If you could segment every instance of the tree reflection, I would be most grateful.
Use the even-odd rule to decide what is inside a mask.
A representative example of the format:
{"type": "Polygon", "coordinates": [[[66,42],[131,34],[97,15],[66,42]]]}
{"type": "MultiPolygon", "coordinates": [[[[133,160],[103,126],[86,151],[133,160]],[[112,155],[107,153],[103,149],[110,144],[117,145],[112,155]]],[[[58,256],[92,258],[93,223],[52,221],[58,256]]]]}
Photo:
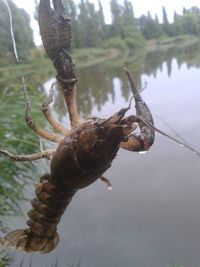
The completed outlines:
{"type": "Polygon", "coordinates": [[[80,112],[85,116],[91,115],[92,109],[95,105],[100,112],[103,105],[109,100],[110,95],[114,102],[115,96],[115,92],[113,82],[113,78],[118,78],[120,81],[121,94],[126,102],[130,97],[131,92],[127,77],[123,70],[123,66],[128,66],[132,73],[133,73],[136,84],[139,90],[142,88],[141,76],[144,74],[156,78],[158,70],[162,71],[164,62],[166,64],[168,76],[170,77],[172,73],[172,62],[175,58],[180,67],[184,64],[186,64],[188,68],[192,66],[200,66],[200,44],[194,44],[194,45],[179,47],[180,48],[173,47],[166,49],[162,49],[158,51],[153,51],[145,54],[145,53],[131,57],[129,54],[129,58],[120,58],[94,66],[78,70],[78,75],[79,79],[77,99],[80,112]]]}

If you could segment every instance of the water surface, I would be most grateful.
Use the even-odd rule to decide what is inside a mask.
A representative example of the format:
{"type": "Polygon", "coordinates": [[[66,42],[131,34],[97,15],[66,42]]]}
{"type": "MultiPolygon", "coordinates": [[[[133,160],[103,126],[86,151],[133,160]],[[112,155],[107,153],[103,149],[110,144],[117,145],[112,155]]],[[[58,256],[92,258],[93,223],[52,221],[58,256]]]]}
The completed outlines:
{"type": "MultiPolygon", "coordinates": [[[[58,260],[58,267],[75,266],[79,264],[84,267],[134,267],[163,267],[176,265],[182,265],[186,267],[199,267],[200,257],[200,174],[200,157],[161,135],[157,133],[155,143],[147,154],[143,155],[120,150],[117,157],[106,174],[113,186],[113,191],[108,191],[105,185],[100,181],[77,193],[64,215],[58,228],[61,239],[57,250],[49,255],[32,255],[31,260],[33,266],[49,266],[58,260]]],[[[188,47],[178,51],[174,49],[148,54],[134,61],[126,61],[125,63],[135,75],[138,86],[142,88],[146,82],[148,86],[142,92],[142,96],[151,109],[156,126],[166,132],[178,138],[180,136],[185,139],[196,149],[200,151],[200,83],[199,79],[200,67],[196,45],[193,49],[188,47]]],[[[86,117],[92,114],[101,117],[107,117],[123,107],[127,106],[131,93],[123,68],[124,60],[116,62],[106,63],[79,71],[78,105],[81,115],[86,117]]],[[[62,99],[57,97],[53,108],[55,115],[68,125],[68,121],[63,115],[62,99]]],[[[31,257],[20,253],[15,253],[13,266],[19,266],[22,258],[24,259],[24,266],[28,266],[31,257]]],[[[15,227],[25,227],[25,218],[16,218],[15,227]]],[[[44,89],[48,91],[49,82],[44,89]]],[[[41,164],[38,173],[42,173],[41,164]]],[[[29,204],[25,209],[30,209],[29,204]]]]}

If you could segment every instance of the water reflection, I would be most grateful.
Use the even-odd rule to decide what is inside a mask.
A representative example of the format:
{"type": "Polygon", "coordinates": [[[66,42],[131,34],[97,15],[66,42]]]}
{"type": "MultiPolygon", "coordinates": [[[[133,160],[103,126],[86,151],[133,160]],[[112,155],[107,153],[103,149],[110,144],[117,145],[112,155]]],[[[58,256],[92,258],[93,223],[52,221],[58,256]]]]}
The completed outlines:
{"type": "Polygon", "coordinates": [[[183,64],[186,64],[187,68],[196,67],[200,66],[200,44],[194,44],[191,46],[183,47],[178,49],[176,48],[171,48],[167,50],[163,50],[151,52],[134,57],[131,61],[131,56],[128,60],[123,58],[114,60],[111,62],[105,63],[79,70],[78,76],[80,81],[78,85],[78,105],[80,110],[84,116],[89,116],[91,113],[94,106],[100,111],[103,105],[109,101],[109,95],[114,103],[115,100],[113,78],[118,78],[120,81],[121,94],[125,101],[129,99],[131,94],[128,80],[123,70],[123,66],[127,65],[134,74],[135,81],[139,89],[143,88],[145,81],[141,81],[142,75],[157,77],[158,72],[162,72],[164,64],[166,64],[168,77],[170,77],[173,71],[172,66],[173,59],[175,59],[180,69],[183,64]]]}
{"type": "MultiPolygon", "coordinates": [[[[59,230],[61,241],[57,250],[49,255],[35,255],[31,256],[18,253],[14,254],[14,262],[12,266],[20,266],[23,257],[24,260],[23,266],[29,266],[30,260],[33,266],[51,266],[57,257],[59,267],[64,267],[80,262],[80,266],[87,267],[113,267],[129,266],[148,267],[165,267],[176,263],[184,266],[199,267],[200,258],[199,253],[200,241],[199,226],[200,222],[199,203],[200,184],[199,179],[199,159],[189,151],[177,145],[161,136],[157,135],[156,142],[152,149],[145,155],[132,154],[126,151],[121,151],[110,170],[106,174],[113,185],[113,191],[109,192],[101,181],[80,192],[73,200],[60,223],[59,230]]],[[[126,105],[131,93],[122,66],[126,63],[134,74],[138,87],[142,87],[146,80],[148,84],[147,88],[142,92],[154,115],[156,125],[165,131],[174,134],[162,121],[166,122],[195,147],[200,150],[199,141],[200,124],[199,119],[200,110],[199,105],[200,94],[199,87],[199,46],[194,45],[190,47],[184,47],[178,50],[172,49],[148,53],[132,60],[121,59],[84,69],[79,69],[78,102],[79,110],[83,116],[95,115],[105,117],[126,105]]],[[[7,134],[19,127],[12,121],[21,121],[19,116],[12,118],[12,110],[18,110],[19,103],[15,103],[14,99],[18,97],[18,91],[10,103],[1,102],[2,109],[6,114],[1,113],[0,119],[7,134]],[[7,118],[11,119],[6,129],[7,118]]],[[[64,112],[62,99],[56,93],[56,100],[53,106],[55,115],[60,118],[64,112]]],[[[35,115],[42,125],[48,127],[41,119],[38,106],[42,99],[37,100],[33,89],[30,94],[33,101],[32,106],[36,106],[35,115]]],[[[19,152],[30,152],[36,149],[24,143],[14,142],[14,148],[19,152]]],[[[23,140],[31,138],[23,127],[18,133],[23,140]]],[[[30,176],[38,178],[44,169],[37,172],[30,170],[30,176]]],[[[16,220],[18,227],[23,228],[25,224],[25,218],[16,220]]],[[[14,170],[16,177],[26,176],[19,168],[19,172],[14,170]]],[[[7,140],[5,132],[0,139],[7,140]]],[[[3,169],[10,169],[13,163],[3,169]]],[[[21,196],[22,190],[17,189],[21,196]]],[[[34,144],[39,143],[34,138],[34,144]]],[[[13,142],[9,146],[13,148],[13,142]]],[[[2,178],[5,173],[1,172],[2,178]]]]}
{"type": "Polygon", "coordinates": [[[143,73],[149,75],[153,75],[156,79],[157,72],[158,70],[162,71],[163,62],[166,62],[167,66],[167,72],[169,77],[171,76],[172,70],[172,63],[173,59],[176,59],[179,67],[180,69],[183,64],[186,64],[188,69],[193,66],[194,67],[199,67],[200,65],[200,57],[199,53],[200,47],[199,43],[195,43],[195,44],[178,48],[176,47],[172,47],[166,50],[163,50],[150,52],[146,55],[145,62],[147,62],[147,64],[145,64],[145,68],[143,69],[143,73]]]}

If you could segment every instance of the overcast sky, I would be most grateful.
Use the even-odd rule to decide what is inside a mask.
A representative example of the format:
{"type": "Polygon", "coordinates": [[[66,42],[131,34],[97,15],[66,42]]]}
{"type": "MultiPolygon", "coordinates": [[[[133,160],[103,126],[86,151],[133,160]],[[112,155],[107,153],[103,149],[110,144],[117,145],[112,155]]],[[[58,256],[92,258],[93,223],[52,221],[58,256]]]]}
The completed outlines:
{"type": "MultiPolygon", "coordinates": [[[[200,9],[200,0],[152,0],[154,1],[148,0],[130,0],[132,3],[134,11],[135,17],[139,17],[143,14],[147,14],[148,11],[150,11],[153,17],[156,13],[158,15],[159,19],[162,19],[162,6],[165,6],[168,16],[168,17],[171,21],[173,17],[174,9],[178,13],[182,14],[183,7],[190,8],[190,7],[195,5],[199,7],[200,9]]],[[[33,0],[26,1],[18,0],[13,0],[18,6],[24,8],[31,16],[33,19],[33,14],[35,5],[35,1],[33,0]]],[[[109,0],[101,0],[104,9],[104,13],[106,18],[106,21],[109,22],[110,20],[110,13],[109,0]]],[[[38,32],[39,32],[37,25],[37,24],[32,18],[32,26],[34,29],[34,34],[36,43],[39,44],[41,43],[38,32]]],[[[96,0],[89,0],[97,5],[98,1],[96,0]]],[[[123,3],[125,1],[123,0],[118,0],[119,3],[123,3]]],[[[77,0],[75,0],[75,2],[80,2],[77,0]]]]}

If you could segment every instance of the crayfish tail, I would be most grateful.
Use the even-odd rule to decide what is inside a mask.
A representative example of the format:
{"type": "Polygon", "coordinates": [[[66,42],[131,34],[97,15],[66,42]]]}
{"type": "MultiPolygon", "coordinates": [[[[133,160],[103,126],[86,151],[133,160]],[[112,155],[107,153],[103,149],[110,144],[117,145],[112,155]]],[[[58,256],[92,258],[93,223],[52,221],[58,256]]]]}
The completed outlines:
{"type": "Polygon", "coordinates": [[[15,249],[22,252],[32,253],[36,252],[44,254],[49,253],[56,248],[59,242],[59,236],[57,232],[57,226],[60,220],[63,213],[67,207],[76,191],[69,189],[63,190],[63,188],[53,184],[49,175],[45,175],[40,179],[40,183],[36,187],[35,192],[37,197],[31,201],[32,209],[28,213],[29,220],[26,222],[29,228],[16,230],[12,232],[7,234],[0,242],[1,245],[6,247],[15,249]]]}
{"type": "Polygon", "coordinates": [[[13,231],[8,234],[0,241],[2,246],[18,250],[18,251],[23,252],[31,253],[36,252],[43,253],[43,254],[51,252],[52,250],[56,248],[59,241],[59,237],[57,233],[52,237],[51,238],[45,237],[41,237],[32,235],[29,229],[20,229],[13,231]]]}

